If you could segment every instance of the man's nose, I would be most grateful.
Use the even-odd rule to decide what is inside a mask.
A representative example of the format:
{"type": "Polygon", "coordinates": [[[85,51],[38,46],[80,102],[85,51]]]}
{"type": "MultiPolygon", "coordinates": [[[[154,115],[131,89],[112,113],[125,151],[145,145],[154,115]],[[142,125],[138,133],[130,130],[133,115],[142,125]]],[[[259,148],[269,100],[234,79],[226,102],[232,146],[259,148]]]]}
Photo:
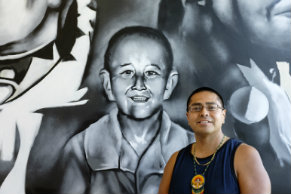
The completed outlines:
{"type": "Polygon", "coordinates": [[[145,84],[144,83],[144,77],[142,76],[135,76],[135,79],[134,84],[132,88],[132,89],[139,90],[145,90],[146,88],[145,84]]]}
{"type": "Polygon", "coordinates": [[[205,106],[202,106],[202,108],[200,112],[200,115],[203,116],[209,116],[209,112],[205,106]]]}

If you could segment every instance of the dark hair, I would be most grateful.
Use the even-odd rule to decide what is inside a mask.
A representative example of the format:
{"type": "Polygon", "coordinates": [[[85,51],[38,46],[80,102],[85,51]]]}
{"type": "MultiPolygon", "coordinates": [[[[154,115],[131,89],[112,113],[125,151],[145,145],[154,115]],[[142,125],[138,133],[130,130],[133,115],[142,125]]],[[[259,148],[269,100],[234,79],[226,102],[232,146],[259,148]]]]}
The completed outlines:
{"type": "Polygon", "coordinates": [[[142,26],[129,26],[131,27],[126,27],[120,30],[113,35],[110,40],[108,44],[108,46],[104,56],[104,69],[108,70],[110,73],[110,70],[111,56],[114,49],[117,44],[126,37],[129,36],[134,35],[138,35],[143,37],[150,38],[157,41],[163,46],[165,50],[164,55],[165,53],[165,59],[168,66],[171,69],[173,65],[173,54],[171,46],[168,40],[162,32],[156,29],[148,27],[142,26]]]}
{"type": "Polygon", "coordinates": [[[188,107],[192,96],[197,93],[204,91],[207,91],[215,93],[218,97],[221,102],[222,106],[223,109],[224,107],[224,101],[221,95],[215,90],[209,87],[202,87],[195,89],[189,96],[187,101],[187,105],[186,109],[188,113],[188,107]]]}

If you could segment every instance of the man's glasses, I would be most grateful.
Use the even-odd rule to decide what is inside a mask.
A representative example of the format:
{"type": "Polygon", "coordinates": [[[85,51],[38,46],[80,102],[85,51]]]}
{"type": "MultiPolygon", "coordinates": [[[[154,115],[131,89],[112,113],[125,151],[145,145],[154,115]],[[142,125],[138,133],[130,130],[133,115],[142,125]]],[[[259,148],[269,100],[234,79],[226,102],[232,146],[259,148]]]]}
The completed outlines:
{"type": "Polygon", "coordinates": [[[200,104],[196,104],[198,105],[192,105],[188,107],[188,111],[191,112],[198,112],[202,111],[203,107],[205,107],[207,111],[218,111],[216,110],[220,109],[224,110],[224,108],[219,106],[220,105],[214,104],[206,104],[205,106],[200,104]]]}

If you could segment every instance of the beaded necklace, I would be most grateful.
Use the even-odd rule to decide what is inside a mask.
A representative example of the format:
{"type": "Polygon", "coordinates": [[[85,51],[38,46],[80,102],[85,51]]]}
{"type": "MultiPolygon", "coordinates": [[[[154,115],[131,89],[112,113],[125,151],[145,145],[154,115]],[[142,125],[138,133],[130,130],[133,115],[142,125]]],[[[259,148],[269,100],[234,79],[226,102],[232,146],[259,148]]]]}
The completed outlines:
{"type": "Polygon", "coordinates": [[[212,161],[213,161],[218,150],[222,145],[223,142],[225,138],[225,136],[224,135],[221,141],[217,147],[216,150],[211,158],[208,162],[204,164],[200,164],[197,159],[195,155],[195,144],[193,147],[194,169],[194,176],[191,181],[192,193],[193,194],[203,194],[204,192],[205,179],[204,175],[212,161]],[[198,165],[205,166],[206,166],[202,174],[198,174],[196,168],[196,162],[198,165]]]}

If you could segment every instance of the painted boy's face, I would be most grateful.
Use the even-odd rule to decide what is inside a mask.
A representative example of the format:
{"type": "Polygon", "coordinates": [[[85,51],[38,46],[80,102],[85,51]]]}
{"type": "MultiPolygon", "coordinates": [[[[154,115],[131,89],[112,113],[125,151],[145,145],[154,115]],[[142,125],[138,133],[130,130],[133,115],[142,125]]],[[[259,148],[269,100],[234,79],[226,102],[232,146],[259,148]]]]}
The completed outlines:
{"type": "Polygon", "coordinates": [[[111,76],[111,86],[113,95],[120,111],[133,118],[140,119],[144,119],[149,117],[159,110],[161,110],[168,76],[168,68],[166,63],[164,54],[165,50],[159,43],[149,38],[142,37],[135,35],[126,37],[120,41],[113,51],[110,68],[111,76]]]}
{"type": "Polygon", "coordinates": [[[262,45],[279,49],[290,49],[291,19],[291,0],[255,0],[257,1],[249,0],[213,0],[213,7],[216,14],[223,23],[227,25],[232,25],[233,28],[240,29],[240,26],[233,24],[235,23],[234,19],[241,18],[243,25],[246,29],[245,31],[249,37],[250,41],[255,44],[262,45]],[[239,8],[235,11],[234,7],[239,8]],[[230,13],[232,14],[225,14],[230,13]]]}

